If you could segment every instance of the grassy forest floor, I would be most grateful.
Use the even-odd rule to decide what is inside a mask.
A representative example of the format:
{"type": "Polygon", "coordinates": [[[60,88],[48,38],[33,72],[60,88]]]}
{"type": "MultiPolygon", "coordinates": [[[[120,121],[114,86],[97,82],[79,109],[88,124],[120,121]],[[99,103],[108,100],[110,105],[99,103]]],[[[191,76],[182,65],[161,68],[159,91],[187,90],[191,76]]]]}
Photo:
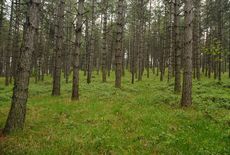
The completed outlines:
{"type": "MultiPolygon", "coordinates": [[[[182,109],[179,104],[180,96],[173,93],[173,82],[168,83],[159,81],[159,77],[153,76],[148,79],[145,76],[141,82],[136,82],[133,86],[130,82],[130,76],[127,74],[123,81],[123,88],[120,90],[114,88],[114,77],[109,78],[107,83],[102,83],[99,76],[94,77],[91,85],[86,84],[85,78],[82,75],[80,84],[81,94],[80,101],[73,102],[70,100],[71,92],[71,82],[65,85],[64,78],[62,84],[62,95],[59,97],[51,97],[52,80],[46,78],[46,81],[35,84],[33,79],[31,79],[26,125],[23,132],[19,131],[14,133],[9,136],[0,138],[0,154],[10,154],[14,155],[35,154],[43,155],[54,154],[187,154],[230,154],[230,79],[224,76],[222,84],[212,79],[203,78],[202,81],[194,81],[193,106],[187,109],[182,109]]],[[[12,91],[12,87],[2,87],[4,79],[0,79],[0,128],[3,128],[9,110],[12,91]]]]}

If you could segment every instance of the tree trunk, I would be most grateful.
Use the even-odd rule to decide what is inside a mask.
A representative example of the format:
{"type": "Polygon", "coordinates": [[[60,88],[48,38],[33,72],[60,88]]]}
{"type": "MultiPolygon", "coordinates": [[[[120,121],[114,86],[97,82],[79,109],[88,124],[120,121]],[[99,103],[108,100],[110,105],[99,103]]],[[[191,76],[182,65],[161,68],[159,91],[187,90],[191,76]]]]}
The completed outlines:
{"type": "Polygon", "coordinates": [[[192,103],[192,69],[193,71],[192,64],[192,27],[191,25],[193,16],[192,5],[192,0],[185,0],[185,39],[185,50],[184,54],[185,62],[183,66],[184,66],[183,77],[183,81],[181,105],[185,107],[190,106],[192,103]]]}
{"type": "Polygon", "coordinates": [[[10,81],[9,77],[10,79],[11,68],[11,64],[10,60],[12,51],[12,34],[13,18],[13,12],[14,4],[14,0],[12,0],[11,5],[11,9],[10,20],[8,34],[6,50],[7,53],[6,54],[5,74],[5,85],[8,86],[10,82],[10,81]]]}
{"type": "Polygon", "coordinates": [[[55,35],[55,61],[54,65],[53,80],[53,86],[52,95],[54,96],[58,96],[60,95],[61,79],[61,66],[62,62],[61,59],[63,43],[63,31],[64,13],[64,9],[65,7],[64,0],[59,0],[59,2],[57,10],[57,15],[55,35]]]}
{"type": "Polygon", "coordinates": [[[4,8],[5,2],[6,1],[2,0],[0,2],[1,7],[0,5],[0,56],[1,54],[0,61],[0,76],[2,76],[4,71],[4,67],[5,69],[4,64],[5,60],[4,59],[5,55],[4,57],[4,44],[2,32],[3,32],[3,28],[4,22],[3,24],[4,16],[4,8]]]}
{"type": "MultiPolygon", "coordinates": [[[[230,79],[230,54],[228,57],[228,64],[229,66],[228,67],[229,75],[228,75],[230,79]]],[[[229,50],[230,52],[230,49],[229,50]]]]}
{"type": "Polygon", "coordinates": [[[33,50],[34,50],[34,40],[36,29],[37,29],[38,21],[39,8],[40,0],[28,0],[27,3],[28,7],[26,22],[25,33],[23,39],[23,43],[21,48],[20,55],[17,67],[17,72],[15,80],[13,94],[11,107],[6,123],[5,127],[3,131],[4,134],[8,134],[18,129],[23,129],[26,113],[26,106],[28,95],[28,91],[30,72],[30,68],[33,50]]]}
{"type": "Polygon", "coordinates": [[[144,10],[144,2],[145,1],[141,0],[139,1],[138,2],[138,7],[140,7],[139,16],[138,15],[139,19],[138,21],[139,31],[138,29],[140,39],[139,40],[138,45],[139,43],[138,54],[138,81],[142,81],[143,65],[143,55],[144,49],[143,51],[144,46],[143,48],[144,44],[144,20],[143,22],[144,15],[142,10],[144,10]]]}
{"type": "Polygon", "coordinates": [[[170,6],[169,13],[170,14],[169,17],[170,15],[169,19],[170,17],[169,26],[170,24],[169,29],[169,47],[170,45],[169,50],[169,58],[168,62],[169,60],[168,64],[169,62],[168,69],[168,80],[169,82],[173,75],[173,61],[172,63],[173,59],[173,20],[172,22],[173,18],[173,12],[174,8],[173,1],[170,1],[170,5],[169,8],[170,6]]]}
{"type": "Polygon", "coordinates": [[[107,0],[103,0],[103,41],[102,45],[103,43],[102,47],[103,45],[102,49],[103,53],[102,51],[102,82],[106,82],[106,74],[107,76],[106,69],[107,67],[106,66],[107,50],[107,8],[108,4],[107,0]]]}
{"type": "Polygon", "coordinates": [[[85,28],[85,66],[84,75],[86,76],[88,71],[89,65],[89,53],[90,55],[89,46],[89,20],[88,15],[86,15],[85,28]]]}
{"type": "Polygon", "coordinates": [[[222,13],[223,15],[222,10],[223,12],[222,7],[223,0],[219,0],[217,1],[218,5],[218,39],[220,44],[220,48],[221,48],[219,52],[221,52],[218,55],[218,80],[220,83],[222,76],[221,78],[222,72],[221,74],[222,66],[222,55],[223,45],[222,32],[223,22],[222,17],[223,19],[222,15],[223,17],[222,13]]]}
{"type": "Polygon", "coordinates": [[[175,82],[174,89],[175,93],[177,93],[181,92],[181,50],[180,43],[179,30],[180,20],[179,13],[179,9],[180,3],[179,5],[179,0],[175,0],[174,7],[174,38],[175,36],[174,40],[175,54],[175,82]]]}
{"type": "Polygon", "coordinates": [[[95,2],[96,4],[95,0],[92,0],[92,20],[91,27],[90,42],[90,48],[89,53],[90,51],[88,58],[88,67],[87,78],[87,82],[88,84],[91,83],[91,80],[93,68],[94,61],[92,60],[94,60],[95,44],[95,19],[96,21],[95,12],[95,2]]]}
{"type": "Polygon", "coordinates": [[[15,17],[14,32],[13,45],[12,62],[12,74],[14,77],[15,79],[16,73],[16,69],[19,57],[20,51],[19,47],[20,31],[20,20],[21,0],[16,0],[15,3],[16,4],[15,7],[15,17]]]}
{"type": "Polygon", "coordinates": [[[84,0],[79,0],[78,5],[78,10],[76,26],[76,32],[75,45],[75,49],[73,53],[73,77],[72,94],[72,100],[79,100],[79,59],[81,43],[82,31],[82,25],[84,9],[84,0]]]}
{"type": "Polygon", "coordinates": [[[193,46],[193,50],[195,55],[193,56],[196,61],[195,66],[194,65],[195,69],[196,75],[195,73],[195,78],[197,78],[197,80],[200,80],[200,63],[201,59],[200,52],[200,2],[202,1],[198,0],[195,0],[194,3],[194,14],[193,29],[194,29],[193,34],[193,39],[194,41],[193,46]]]}
{"type": "Polygon", "coordinates": [[[118,0],[118,6],[117,10],[118,8],[117,16],[116,39],[116,47],[115,62],[116,66],[115,75],[116,80],[115,81],[115,87],[117,88],[121,88],[121,84],[122,68],[122,48],[123,32],[123,10],[124,0],[118,0]]]}
{"type": "MultiPolygon", "coordinates": [[[[230,79],[230,23],[229,25],[229,30],[228,34],[229,32],[228,37],[228,55],[229,53],[228,58],[228,69],[229,75],[228,75],[230,79]]],[[[230,20],[230,13],[229,15],[229,22],[230,20]]]]}
{"type": "Polygon", "coordinates": [[[131,58],[130,56],[131,60],[130,62],[131,78],[131,83],[134,84],[135,80],[136,64],[135,62],[136,58],[136,52],[137,54],[136,50],[136,46],[137,34],[136,28],[137,30],[136,22],[135,18],[132,24],[133,29],[132,32],[132,39],[131,58]]]}

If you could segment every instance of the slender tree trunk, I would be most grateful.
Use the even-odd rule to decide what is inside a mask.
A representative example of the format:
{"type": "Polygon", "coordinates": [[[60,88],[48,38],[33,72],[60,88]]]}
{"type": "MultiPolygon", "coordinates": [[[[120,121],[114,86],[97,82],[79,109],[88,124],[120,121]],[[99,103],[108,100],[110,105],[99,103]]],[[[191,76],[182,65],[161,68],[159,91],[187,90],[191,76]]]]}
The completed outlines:
{"type": "Polygon", "coordinates": [[[107,50],[107,8],[108,2],[107,0],[103,0],[103,6],[104,4],[103,9],[103,43],[102,47],[103,45],[102,49],[103,53],[102,51],[102,82],[106,82],[106,74],[107,76],[106,70],[107,66],[106,68],[107,64],[106,66],[107,50]]]}
{"type": "MultiPolygon", "coordinates": [[[[228,68],[229,74],[229,79],[230,77],[230,54],[228,57],[228,66],[229,64],[228,68]]],[[[230,50],[230,49],[229,48],[229,50],[230,50]]]]}
{"type": "Polygon", "coordinates": [[[157,71],[156,76],[159,76],[159,69],[160,71],[159,67],[160,69],[160,64],[158,59],[157,58],[156,63],[157,70],[156,73],[157,71]]]}
{"type": "Polygon", "coordinates": [[[78,5],[78,10],[76,26],[76,30],[75,47],[75,51],[73,53],[73,77],[72,94],[72,100],[79,100],[79,59],[81,43],[82,34],[82,30],[84,7],[84,0],[79,0],[78,5]]]}
{"type": "Polygon", "coordinates": [[[95,44],[95,19],[96,21],[95,12],[95,2],[96,4],[95,0],[92,0],[92,20],[91,27],[90,42],[90,48],[89,52],[90,51],[88,59],[88,67],[87,78],[87,82],[88,84],[91,83],[92,74],[94,61],[95,44]]]}
{"type": "Polygon", "coordinates": [[[179,9],[180,3],[179,5],[179,0],[175,0],[174,7],[174,38],[175,36],[174,40],[175,54],[175,80],[174,91],[177,93],[181,92],[181,49],[180,45],[179,28],[180,22],[179,13],[179,9]]]}
{"type": "MultiPolygon", "coordinates": [[[[71,64],[72,66],[71,61],[72,55],[71,50],[72,52],[72,45],[71,47],[72,43],[71,41],[72,39],[72,32],[73,34],[72,28],[73,30],[72,26],[73,28],[72,23],[72,18],[70,17],[68,18],[67,16],[67,25],[66,32],[67,30],[66,34],[67,32],[66,41],[67,49],[65,53],[65,61],[64,59],[65,65],[65,82],[68,83],[69,83],[69,79],[71,64]]],[[[71,11],[71,8],[68,4],[68,10],[66,11],[71,11]]]]}
{"type": "Polygon", "coordinates": [[[26,113],[26,106],[28,95],[28,91],[30,72],[30,68],[33,50],[34,50],[34,44],[33,40],[35,36],[36,28],[37,30],[39,9],[40,0],[28,0],[27,3],[28,7],[25,30],[25,34],[24,34],[22,47],[20,53],[19,62],[17,66],[17,72],[15,80],[13,94],[11,107],[6,123],[5,127],[3,131],[4,134],[8,134],[18,129],[23,129],[26,113]]]}
{"type": "Polygon", "coordinates": [[[86,15],[85,28],[85,54],[86,52],[85,61],[85,66],[84,75],[86,76],[88,72],[89,66],[89,53],[90,55],[89,46],[89,20],[88,15],[86,15]]]}
{"type": "Polygon", "coordinates": [[[12,74],[14,77],[15,79],[16,73],[16,69],[19,57],[20,51],[19,53],[20,48],[19,50],[19,45],[20,33],[19,35],[20,29],[20,20],[21,0],[16,0],[15,3],[16,4],[15,7],[15,17],[14,32],[13,45],[12,62],[12,74]]]}
{"type": "Polygon", "coordinates": [[[60,95],[61,79],[61,69],[62,63],[61,59],[63,43],[63,31],[64,13],[64,9],[65,7],[64,0],[59,0],[58,5],[57,11],[57,15],[55,35],[55,60],[53,76],[53,84],[52,95],[54,96],[58,96],[60,95]]]}
{"type": "MultiPolygon", "coordinates": [[[[2,39],[3,20],[4,20],[4,3],[6,2],[4,0],[0,0],[0,36],[1,38],[0,39],[2,39]]],[[[0,46],[2,42],[0,42],[0,46]]],[[[2,41],[2,40],[1,40],[2,41]]]]}
{"type": "Polygon", "coordinates": [[[117,10],[118,8],[117,16],[116,39],[116,47],[115,62],[116,66],[115,75],[116,80],[115,81],[115,87],[117,88],[121,88],[121,84],[122,68],[122,48],[123,32],[123,10],[124,0],[118,0],[118,6],[117,10]]]}
{"type": "Polygon", "coordinates": [[[144,8],[144,2],[143,0],[139,0],[138,2],[138,6],[140,7],[139,17],[140,19],[138,20],[139,30],[138,29],[139,33],[140,41],[138,44],[139,44],[138,53],[138,81],[142,81],[142,74],[143,72],[142,73],[143,65],[143,55],[144,49],[143,51],[144,46],[143,48],[144,44],[143,46],[144,42],[144,27],[143,18],[144,14],[143,16],[143,11],[142,11],[144,8]]]}
{"type": "Polygon", "coordinates": [[[3,55],[5,55],[4,50],[4,44],[2,32],[3,32],[3,28],[4,22],[3,24],[4,18],[4,8],[5,2],[4,0],[0,0],[0,6],[1,4],[0,9],[0,56],[1,54],[0,61],[0,76],[3,75],[4,67],[5,69],[4,64],[5,60],[4,59],[5,56],[3,55]]]}
{"type": "MultiPolygon", "coordinates": [[[[108,77],[110,77],[110,73],[112,68],[113,62],[113,57],[115,49],[115,42],[114,44],[115,40],[116,35],[115,37],[115,32],[112,28],[112,34],[111,43],[110,47],[111,45],[109,54],[108,59],[108,77]]],[[[112,19],[111,22],[113,22],[112,19]]]]}
{"type": "Polygon", "coordinates": [[[223,22],[222,17],[223,19],[222,6],[223,0],[219,0],[217,1],[218,5],[218,38],[220,45],[221,50],[219,54],[218,55],[218,80],[220,83],[222,76],[221,77],[222,72],[221,74],[222,66],[222,55],[223,45],[222,32],[223,22]]]}
{"type": "MultiPolygon", "coordinates": [[[[38,60],[39,56],[39,51],[40,53],[39,48],[39,39],[37,36],[34,40],[34,44],[35,48],[34,46],[35,49],[33,54],[34,58],[33,56],[34,61],[33,59],[34,63],[34,69],[35,79],[35,83],[39,82],[38,81],[38,75],[39,71],[38,67],[39,69],[38,64],[39,58],[38,60]]],[[[39,36],[39,31],[37,28],[36,33],[36,34],[34,35],[39,36]]],[[[39,25],[38,26],[39,28],[39,25]]]]}
{"type": "Polygon", "coordinates": [[[137,27],[136,25],[136,21],[134,18],[133,26],[133,30],[132,32],[133,36],[132,43],[131,58],[131,63],[130,61],[131,65],[130,64],[131,72],[131,79],[132,77],[131,82],[133,85],[135,81],[135,75],[136,65],[135,61],[136,55],[136,45],[137,35],[136,31],[137,27]]]}
{"type": "MultiPolygon", "coordinates": [[[[229,53],[228,58],[228,69],[229,75],[228,75],[230,79],[230,22],[229,24],[229,30],[228,34],[229,32],[228,36],[229,34],[228,39],[229,39],[228,42],[228,55],[229,53]]],[[[230,13],[229,15],[229,22],[230,20],[230,13]]]]}
{"type": "Polygon", "coordinates": [[[164,44],[164,40],[165,39],[161,38],[160,43],[160,49],[162,50],[160,54],[160,67],[159,65],[160,69],[160,81],[163,81],[164,77],[164,59],[165,51],[164,44]]]}
{"type": "Polygon", "coordinates": [[[195,0],[194,3],[194,8],[195,6],[194,13],[193,29],[194,27],[193,36],[194,44],[193,42],[194,47],[193,45],[193,50],[195,55],[193,57],[195,58],[196,62],[194,67],[196,68],[195,71],[196,72],[195,77],[198,79],[196,80],[200,80],[200,63],[201,59],[200,52],[200,0],[195,0]]]}
{"type": "Polygon", "coordinates": [[[11,68],[11,64],[10,60],[12,51],[12,34],[13,18],[13,12],[14,4],[14,0],[12,0],[11,5],[11,9],[10,20],[8,34],[6,50],[6,61],[5,68],[6,66],[5,71],[5,85],[8,86],[10,82],[10,81],[9,77],[10,79],[11,68]]]}
{"type": "Polygon", "coordinates": [[[155,70],[156,64],[156,62],[155,57],[152,57],[152,71],[154,75],[156,72],[156,68],[155,70]]]}
{"type": "Polygon", "coordinates": [[[169,33],[169,47],[170,45],[169,50],[169,63],[168,67],[169,65],[168,70],[168,81],[170,81],[173,75],[173,61],[172,63],[173,59],[173,20],[172,22],[173,18],[173,12],[174,8],[173,1],[171,0],[170,2],[170,6],[168,7],[170,7],[169,11],[170,17],[169,16],[170,20],[169,33]]]}
{"type": "Polygon", "coordinates": [[[134,33],[133,37],[134,35],[133,40],[133,45],[131,53],[131,66],[130,64],[131,68],[131,79],[132,77],[131,82],[133,85],[135,81],[135,50],[134,46],[135,46],[136,35],[135,31],[136,27],[134,25],[134,33]]]}
{"type": "Polygon", "coordinates": [[[190,106],[192,103],[192,69],[193,71],[192,64],[192,27],[191,25],[193,16],[192,5],[192,0],[185,0],[185,50],[184,55],[185,61],[184,66],[183,77],[183,81],[181,105],[185,107],[190,106]]]}
{"type": "Polygon", "coordinates": [[[127,52],[127,56],[125,64],[125,69],[128,70],[129,70],[130,65],[130,61],[131,49],[131,40],[129,36],[128,39],[128,43],[127,52]]]}

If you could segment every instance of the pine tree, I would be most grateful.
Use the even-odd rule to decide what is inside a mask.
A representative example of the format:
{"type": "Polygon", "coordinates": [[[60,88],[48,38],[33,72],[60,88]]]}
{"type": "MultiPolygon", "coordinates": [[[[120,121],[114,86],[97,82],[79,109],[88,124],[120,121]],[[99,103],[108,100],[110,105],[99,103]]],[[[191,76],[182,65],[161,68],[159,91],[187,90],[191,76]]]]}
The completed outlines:
{"type": "Polygon", "coordinates": [[[27,9],[25,28],[25,32],[23,38],[23,43],[21,49],[18,63],[16,67],[16,75],[14,85],[11,107],[6,123],[5,127],[3,131],[4,134],[8,134],[14,131],[19,129],[23,129],[24,124],[25,122],[26,110],[26,106],[28,95],[28,90],[30,74],[30,68],[33,50],[34,50],[34,38],[37,37],[35,32],[38,28],[38,20],[40,0],[28,0],[27,3],[28,8],[27,9]]]}
{"type": "Polygon", "coordinates": [[[72,100],[78,100],[79,98],[79,67],[80,61],[79,63],[80,51],[81,44],[82,32],[83,19],[84,7],[84,0],[79,0],[78,5],[78,11],[76,24],[76,28],[75,33],[76,31],[75,44],[75,51],[73,53],[73,77],[72,94],[72,100]]]}
{"type": "Polygon", "coordinates": [[[185,107],[190,106],[192,103],[192,21],[193,15],[192,0],[185,0],[185,7],[184,5],[185,13],[185,44],[184,59],[185,59],[183,75],[183,81],[181,105],[185,107]]]}

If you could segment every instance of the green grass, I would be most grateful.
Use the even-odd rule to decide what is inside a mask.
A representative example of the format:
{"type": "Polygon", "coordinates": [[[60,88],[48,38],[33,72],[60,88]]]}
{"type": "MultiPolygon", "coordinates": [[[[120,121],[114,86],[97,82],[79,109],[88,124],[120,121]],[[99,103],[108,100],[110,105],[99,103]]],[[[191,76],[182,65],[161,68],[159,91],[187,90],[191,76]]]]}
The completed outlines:
{"type": "MultiPolygon", "coordinates": [[[[109,78],[107,83],[102,83],[99,76],[95,77],[90,85],[86,84],[85,77],[81,76],[80,90],[81,94],[80,101],[73,102],[70,100],[71,94],[71,83],[65,84],[63,78],[62,87],[62,95],[59,97],[51,97],[51,93],[52,83],[50,78],[46,78],[46,82],[35,84],[31,78],[31,81],[26,123],[23,131],[16,132],[0,140],[0,154],[24,155],[25,154],[51,155],[62,154],[183,154],[187,155],[192,154],[230,154],[230,80],[225,76],[222,83],[205,78],[200,82],[194,80],[193,107],[186,109],[182,109],[179,104],[180,96],[173,93],[173,82],[168,83],[159,81],[159,77],[153,75],[148,80],[145,76],[143,81],[130,84],[130,77],[128,74],[123,78],[122,89],[114,89],[114,77],[109,78]]],[[[0,79],[0,128],[3,128],[10,106],[10,100],[12,93],[12,87],[2,87],[4,79],[0,79]]]]}

